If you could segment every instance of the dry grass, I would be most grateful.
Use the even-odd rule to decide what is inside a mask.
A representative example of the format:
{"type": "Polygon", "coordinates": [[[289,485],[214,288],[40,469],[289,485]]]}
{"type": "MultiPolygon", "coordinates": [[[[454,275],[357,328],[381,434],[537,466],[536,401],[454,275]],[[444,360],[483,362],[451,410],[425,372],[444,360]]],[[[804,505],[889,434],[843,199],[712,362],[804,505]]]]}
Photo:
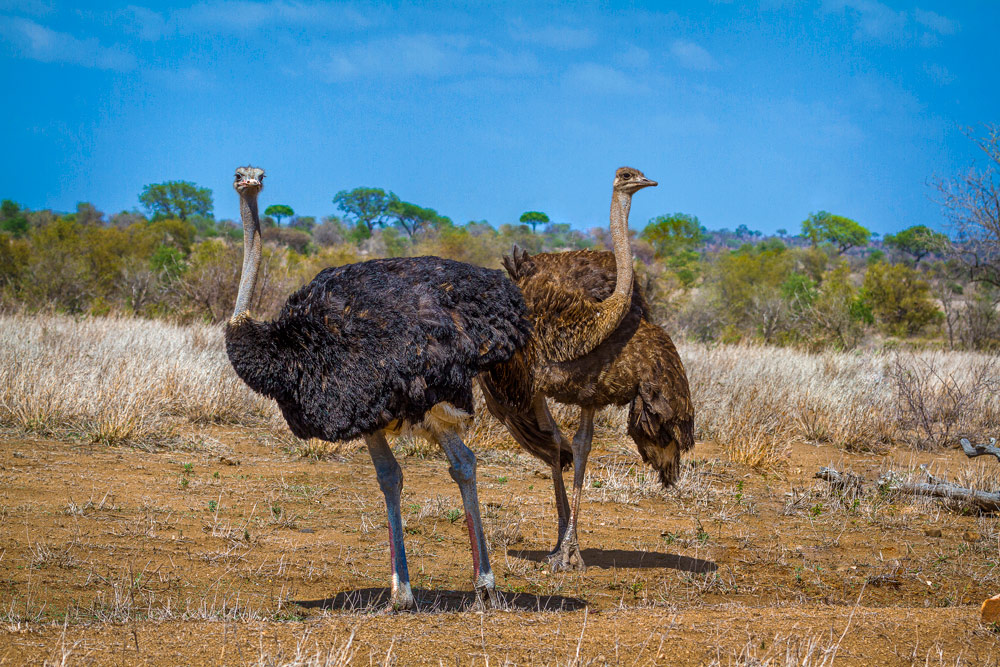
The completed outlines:
{"type": "Polygon", "coordinates": [[[31,432],[77,435],[97,444],[156,445],[171,437],[180,423],[232,423],[259,424],[279,419],[275,405],[251,392],[236,377],[226,359],[221,328],[204,325],[176,326],[161,322],[118,318],[73,319],[68,317],[8,315],[0,317],[0,424],[31,432]]]}
{"type": "MultiPolygon", "coordinates": [[[[1000,365],[993,356],[969,353],[827,352],[820,354],[759,346],[714,346],[682,343],[678,348],[687,368],[697,415],[697,438],[718,441],[734,461],[766,469],[783,461],[790,440],[829,442],[852,451],[881,451],[892,445],[929,446],[927,433],[948,434],[935,445],[947,445],[962,434],[980,440],[1000,429],[1000,365]]],[[[250,392],[236,377],[226,359],[221,327],[205,325],[178,326],[156,321],[119,318],[76,319],[62,316],[0,315],[0,425],[32,432],[78,436],[95,443],[152,446],[171,440],[181,425],[219,423],[271,426],[277,434],[287,432],[273,403],[250,392]]],[[[468,437],[478,448],[517,448],[503,427],[487,415],[481,407],[468,437]]],[[[597,437],[616,438],[624,435],[626,408],[608,408],[597,416],[597,437]]],[[[292,446],[304,455],[318,458],[340,455],[342,447],[311,441],[292,446]]],[[[421,457],[440,455],[436,447],[403,439],[396,446],[401,454],[421,457]]],[[[577,410],[555,404],[552,411],[568,436],[576,427],[577,410]]]]}
{"type": "Polygon", "coordinates": [[[901,398],[895,375],[899,368],[921,370],[922,383],[913,388],[929,404],[949,403],[941,397],[955,391],[968,393],[960,411],[939,410],[931,419],[952,421],[949,432],[981,439],[1000,428],[1000,394],[982,389],[1000,382],[1000,369],[992,356],[960,352],[928,352],[903,355],[894,352],[808,353],[790,349],[755,346],[707,346],[683,343],[678,348],[687,368],[697,413],[697,438],[718,441],[734,460],[765,468],[780,461],[790,439],[832,443],[852,451],[882,451],[893,445],[912,445],[918,417],[901,398]]]}

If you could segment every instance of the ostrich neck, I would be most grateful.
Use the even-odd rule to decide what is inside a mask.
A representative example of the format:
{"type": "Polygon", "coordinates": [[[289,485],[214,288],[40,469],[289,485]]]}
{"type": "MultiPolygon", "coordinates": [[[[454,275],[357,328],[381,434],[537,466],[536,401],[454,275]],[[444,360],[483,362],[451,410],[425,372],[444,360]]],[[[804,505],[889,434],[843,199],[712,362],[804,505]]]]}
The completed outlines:
{"type": "Polygon", "coordinates": [[[614,294],[625,298],[627,302],[630,301],[633,281],[633,271],[632,256],[628,233],[628,223],[631,201],[631,194],[616,191],[612,199],[610,215],[610,226],[616,263],[616,284],[614,294]]]}
{"type": "Polygon", "coordinates": [[[632,255],[628,235],[628,219],[631,201],[631,194],[615,191],[612,198],[610,217],[610,230],[612,236],[616,267],[616,282],[615,289],[611,296],[603,301],[595,322],[594,340],[598,343],[602,342],[615,331],[631,307],[633,276],[632,255]]]}
{"type": "Polygon", "coordinates": [[[240,284],[235,307],[230,323],[234,323],[238,320],[248,316],[249,308],[256,282],[262,255],[260,228],[256,193],[246,194],[241,193],[240,198],[241,218],[244,231],[244,253],[240,284]]]}

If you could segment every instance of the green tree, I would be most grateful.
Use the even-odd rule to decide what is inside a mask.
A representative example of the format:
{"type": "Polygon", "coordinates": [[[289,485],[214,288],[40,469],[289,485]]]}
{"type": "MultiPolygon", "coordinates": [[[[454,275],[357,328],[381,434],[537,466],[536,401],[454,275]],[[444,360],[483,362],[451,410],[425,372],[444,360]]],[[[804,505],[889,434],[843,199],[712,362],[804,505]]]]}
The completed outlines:
{"type": "Polygon", "coordinates": [[[415,204],[397,199],[389,203],[389,212],[394,220],[407,234],[411,239],[429,226],[439,227],[443,224],[451,224],[450,219],[440,215],[434,209],[421,207],[415,204]]]}
{"type": "Polygon", "coordinates": [[[774,244],[762,243],[756,246],[748,244],[735,251],[726,251],[718,254],[706,277],[706,286],[714,297],[713,301],[720,306],[720,318],[728,325],[729,331],[724,337],[736,339],[747,333],[757,334],[770,342],[780,335],[782,330],[787,324],[787,304],[782,298],[782,287],[796,266],[793,254],[778,240],[774,244]]]}
{"type": "Polygon", "coordinates": [[[104,223],[104,213],[96,208],[94,205],[88,202],[79,202],[74,216],[76,221],[80,224],[85,226],[90,225],[100,225],[104,223]]]}
{"type": "Polygon", "coordinates": [[[264,214],[276,218],[277,224],[279,227],[281,224],[281,219],[285,217],[290,217],[294,215],[294,212],[292,208],[286,205],[280,204],[274,204],[269,206],[265,209],[264,214]]]}
{"type": "Polygon", "coordinates": [[[168,181],[162,183],[147,185],[139,196],[139,200],[154,218],[177,218],[185,221],[189,216],[198,215],[210,218],[213,216],[213,208],[212,191],[187,181],[168,181]]]}
{"type": "Polygon", "coordinates": [[[26,240],[16,240],[5,234],[0,234],[0,288],[8,286],[16,286],[29,262],[30,254],[30,248],[26,240]]]}
{"type": "Polygon", "coordinates": [[[17,239],[26,235],[30,227],[27,217],[18,204],[11,200],[7,199],[0,202],[0,231],[7,232],[17,239]]]}
{"type": "Polygon", "coordinates": [[[934,231],[924,225],[917,225],[905,229],[894,235],[890,234],[886,235],[883,242],[887,246],[912,255],[916,263],[920,262],[922,258],[932,253],[940,253],[946,249],[948,242],[948,237],[944,234],[934,231]]]}
{"type": "Polygon", "coordinates": [[[520,216],[519,221],[524,224],[528,224],[532,227],[532,232],[536,232],[536,226],[541,223],[547,224],[551,221],[545,213],[537,211],[527,211],[520,216]]]}
{"type": "Polygon", "coordinates": [[[857,346],[864,334],[866,326],[874,322],[870,308],[850,280],[850,268],[845,261],[823,274],[822,282],[807,309],[803,311],[803,325],[811,328],[814,337],[812,342],[819,347],[830,344],[840,349],[851,349],[857,346]]]}
{"type": "Polygon", "coordinates": [[[311,233],[316,225],[316,219],[312,216],[295,216],[289,222],[289,226],[295,229],[311,233]]]}
{"type": "Polygon", "coordinates": [[[914,268],[900,264],[891,265],[884,262],[878,262],[870,266],[866,273],[862,287],[862,296],[865,302],[871,309],[877,323],[888,333],[896,335],[912,335],[917,333],[927,325],[939,319],[941,314],[931,297],[930,286],[914,268]]]}
{"type": "Polygon", "coordinates": [[[663,261],[665,265],[677,278],[683,287],[690,287],[697,280],[700,270],[697,248],[704,244],[706,237],[705,230],[696,216],[680,213],[669,215],[663,215],[650,220],[640,234],[640,238],[651,245],[657,258],[663,261]]]}
{"type": "Polygon", "coordinates": [[[650,220],[640,234],[640,238],[650,243],[659,259],[672,257],[682,252],[695,250],[705,242],[705,230],[696,216],[680,213],[670,215],[662,215],[650,220]]]}
{"type": "Polygon", "coordinates": [[[828,241],[834,244],[838,249],[839,255],[854,247],[861,247],[867,244],[871,236],[871,232],[852,219],[822,211],[818,213],[812,214],[802,224],[803,235],[810,239],[814,245],[822,241],[828,241]]]}
{"type": "Polygon", "coordinates": [[[383,227],[392,220],[391,205],[399,199],[393,192],[387,192],[380,188],[359,187],[349,191],[343,190],[337,193],[333,199],[333,203],[345,214],[345,218],[361,230],[361,238],[369,238],[375,227],[383,227]]]}

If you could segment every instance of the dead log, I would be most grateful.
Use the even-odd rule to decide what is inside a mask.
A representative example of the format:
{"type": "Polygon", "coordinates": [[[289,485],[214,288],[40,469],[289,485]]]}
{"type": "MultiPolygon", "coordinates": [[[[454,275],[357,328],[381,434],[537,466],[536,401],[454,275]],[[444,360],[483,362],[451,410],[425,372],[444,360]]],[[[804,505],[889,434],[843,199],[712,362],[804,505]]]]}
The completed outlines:
{"type": "MultiPolygon", "coordinates": [[[[937,478],[930,474],[925,465],[921,465],[921,469],[927,477],[927,482],[907,482],[895,473],[887,472],[876,481],[878,487],[910,495],[940,498],[958,503],[967,507],[984,512],[1000,512],[1000,492],[990,492],[971,489],[937,478]]],[[[830,482],[833,488],[845,492],[854,492],[860,495],[863,491],[863,479],[852,473],[842,473],[832,468],[822,467],[814,477],[830,482]]]]}
{"type": "Polygon", "coordinates": [[[821,467],[814,477],[830,482],[832,488],[846,498],[850,500],[864,495],[864,481],[862,477],[850,472],[846,472],[842,473],[830,467],[821,467]]]}
{"type": "Polygon", "coordinates": [[[1000,462],[1000,447],[996,447],[996,438],[991,438],[989,444],[973,445],[968,439],[962,438],[960,443],[964,453],[970,458],[977,457],[983,455],[994,455],[1000,462]]]}

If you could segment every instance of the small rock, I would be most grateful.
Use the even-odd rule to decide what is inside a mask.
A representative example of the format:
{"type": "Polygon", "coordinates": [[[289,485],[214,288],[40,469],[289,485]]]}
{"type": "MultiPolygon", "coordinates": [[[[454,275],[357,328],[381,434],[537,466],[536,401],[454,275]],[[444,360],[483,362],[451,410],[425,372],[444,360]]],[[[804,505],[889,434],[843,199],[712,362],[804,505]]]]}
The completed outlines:
{"type": "Polygon", "coordinates": [[[968,542],[974,542],[979,541],[981,537],[980,534],[974,531],[965,531],[963,534],[963,539],[968,542]]]}
{"type": "Polygon", "coordinates": [[[240,461],[236,460],[228,459],[230,458],[224,456],[220,456],[219,461],[224,464],[230,466],[235,466],[240,465],[240,461]]]}
{"type": "Polygon", "coordinates": [[[984,601],[981,608],[981,619],[983,623],[994,623],[1000,620],[1000,594],[995,596],[984,601]]]}
{"type": "Polygon", "coordinates": [[[302,528],[297,532],[310,534],[315,532],[315,530],[311,528],[302,528]]]}
{"type": "Polygon", "coordinates": [[[942,537],[942,533],[941,529],[937,528],[925,528],[924,532],[927,537],[931,537],[938,538],[942,537]]]}

